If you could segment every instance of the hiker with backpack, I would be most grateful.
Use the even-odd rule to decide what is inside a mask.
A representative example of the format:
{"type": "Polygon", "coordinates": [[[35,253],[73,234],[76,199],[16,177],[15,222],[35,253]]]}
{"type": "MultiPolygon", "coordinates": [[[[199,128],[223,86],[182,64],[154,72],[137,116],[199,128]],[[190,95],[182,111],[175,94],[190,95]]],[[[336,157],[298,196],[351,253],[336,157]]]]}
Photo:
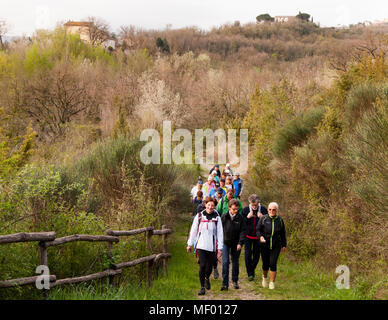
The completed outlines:
{"type": "Polygon", "coordinates": [[[215,188],[215,183],[213,175],[209,175],[207,182],[203,185],[202,190],[206,195],[207,196],[209,196],[210,191],[214,188],[215,188]]]}
{"type": "Polygon", "coordinates": [[[209,172],[209,174],[212,174],[213,171],[215,171],[219,179],[221,177],[221,173],[219,167],[219,165],[217,164],[211,168],[209,172]]]}
{"type": "Polygon", "coordinates": [[[237,172],[234,176],[233,184],[235,191],[235,196],[238,198],[240,198],[243,190],[244,184],[243,186],[243,181],[240,177],[240,174],[238,173],[237,172]]]}
{"type": "Polygon", "coordinates": [[[232,279],[234,289],[239,289],[238,281],[239,271],[239,260],[241,249],[245,239],[244,226],[244,221],[242,216],[238,213],[239,209],[239,201],[236,199],[231,199],[228,204],[229,209],[228,213],[221,216],[222,226],[223,226],[224,242],[222,253],[222,284],[221,291],[228,290],[229,284],[229,275],[230,255],[232,262],[232,279]]]}
{"type": "Polygon", "coordinates": [[[193,217],[197,214],[197,210],[198,206],[202,204],[203,202],[203,193],[200,189],[197,193],[197,195],[192,201],[193,205],[193,209],[192,216],[193,217]]]}
{"type": "Polygon", "coordinates": [[[207,195],[207,194],[203,188],[203,182],[202,180],[198,180],[196,185],[191,189],[191,197],[193,201],[196,198],[198,190],[203,192],[203,197],[206,197],[207,195]]]}
{"type": "Polygon", "coordinates": [[[216,204],[216,200],[208,196],[205,201],[206,209],[196,215],[192,224],[189,238],[187,242],[187,252],[191,252],[192,247],[194,244],[194,249],[199,259],[200,268],[199,271],[199,276],[201,287],[199,295],[205,295],[205,290],[211,290],[210,278],[215,260],[219,259],[222,255],[223,243],[223,232],[221,219],[218,213],[215,209],[216,204]]]}
{"type": "MultiPolygon", "coordinates": [[[[229,188],[225,196],[219,201],[217,206],[217,210],[221,216],[224,214],[228,213],[229,209],[229,204],[228,206],[229,201],[235,198],[234,195],[234,190],[229,188]]],[[[243,209],[240,199],[237,199],[239,203],[239,213],[241,213],[243,209]]]]}
{"type": "Polygon", "coordinates": [[[261,245],[261,252],[263,264],[262,268],[263,274],[262,286],[265,287],[269,286],[269,290],[275,288],[274,282],[276,278],[277,270],[277,262],[280,252],[285,252],[287,243],[285,227],[283,219],[278,215],[279,207],[276,202],[271,202],[268,206],[268,214],[261,217],[256,227],[256,234],[260,241],[261,245]],[[268,270],[270,270],[270,280],[269,285],[267,280],[268,270]]]}
{"type": "Polygon", "coordinates": [[[245,263],[249,282],[253,280],[255,276],[255,270],[260,258],[260,244],[259,239],[256,233],[256,227],[258,224],[260,218],[264,215],[268,213],[267,209],[261,205],[259,196],[252,194],[248,198],[249,205],[243,209],[242,214],[244,219],[245,233],[245,263]]]}
{"type": "Polygon", "coordinates": [[[225,180],[225,186],[223,186],[227,189],[234,189],[232,177],[231,176],[227,176],[225,180]]]}

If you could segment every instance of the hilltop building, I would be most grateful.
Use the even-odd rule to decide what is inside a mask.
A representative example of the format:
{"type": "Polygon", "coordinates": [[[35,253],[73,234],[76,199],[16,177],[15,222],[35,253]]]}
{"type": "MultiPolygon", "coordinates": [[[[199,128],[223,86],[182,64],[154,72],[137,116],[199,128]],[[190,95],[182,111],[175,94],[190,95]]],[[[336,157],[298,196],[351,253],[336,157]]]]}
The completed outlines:
{"type": "Polygon", "coordinates": [[[85,42],[90,43],[90,32],[89,32],[91,25],[92,27],[92,22],[84,22],[68,21],[68,22],[64,24],[65,30],[66,33],[73,34],[80,34],[80,39],[85,42]]]}
{"type": "MultiPolygon", "coordinates": [[[[75,21],[68,21],[68,22],[64,24],[65,32],[69,34],[79,34],[81,40],[87,43],[91,43],[91,40],[90,36],[91,32],[90,28],[93,26],[93,22],[75,21]]],[[[106,49],[110,49],[110,48],[114,50],[116,46],[116,41],[113,39],[107,39],[100,44],[106,49]]]]}

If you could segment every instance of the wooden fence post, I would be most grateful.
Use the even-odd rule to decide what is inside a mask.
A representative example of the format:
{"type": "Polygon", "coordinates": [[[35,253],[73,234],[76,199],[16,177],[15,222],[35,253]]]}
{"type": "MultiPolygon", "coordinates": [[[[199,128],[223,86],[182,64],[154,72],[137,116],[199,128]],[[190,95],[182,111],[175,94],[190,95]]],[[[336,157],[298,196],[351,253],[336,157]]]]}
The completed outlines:
{"type": "MultiPolygon", "coordinates": [[[[167,240],[167,234],[164,234],[162,235],[163,239],[163,253],[168,253],[167,240]]],[[[167,258],[164,258],[163,261],[163,266],[164,274],[167,278],[168,275],[167,270],[167,258]]],[[[162,229],[163,230],[167,229],[167,226],[163,224],[162,229]]]]}
{"type": "MultiPolygon", "coordinates": [[[[109,241],[107,241],[107,256],[109,260],[109,269],[112,269],[113,265],[112,261],[113,255],[112,251],[113,249],[113,243],[109,241]]],[[[114,279],[114,275],[109,275],[109,284],[114,287],[115,285],[114,279]]]]}
{"type": "MultiPolygon", "coordinates": [[[[48,267],[47,251],[47,247],[45,246],[45,242],[41,241],[40,241],[38,245],[39,245],[40,260],[40,264],[48,267]]],[[[46,290],[44,287],[42,290],[44,298],[47,300],[49,299],[49,290],[46,290]]],[[[50,285],[50,280],[49,282],[49,287],[50,285]]]]}
{"type": "MultiPolygon", "coordinates": [[[[147,281],[148,287],[150,287],[152,282],[153,263],[153,261],[148,261],[147,264],[147,281]]],[[[152,255],[151,238],[153,234],[153,230],[150,230],[146,232],[146,237],[147,247],[150,255],[152,255]]]]}

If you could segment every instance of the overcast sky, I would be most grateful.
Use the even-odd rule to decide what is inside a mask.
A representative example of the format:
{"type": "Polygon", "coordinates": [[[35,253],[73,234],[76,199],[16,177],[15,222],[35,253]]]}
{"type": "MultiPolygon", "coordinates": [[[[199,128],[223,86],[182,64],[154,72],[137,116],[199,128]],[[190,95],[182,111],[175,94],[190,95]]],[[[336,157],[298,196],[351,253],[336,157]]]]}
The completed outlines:
{"type": "Polygon", "coordinates": [[[109,23],[113,31],[118,31],[121,25],[133,25],[147,29],[163,29],[170,23],[174,29],[186,26],[195,26],[206,30],[212,27],[237,20],[242,23],[253,22],[256,16],[262,13],[268,13],[272,16],[281,15],[295,15],[300,11],[311,14],[316,22],[320,22],[321,26],[330,26],[354,24],[366,20],[373,21],[388,18],[388,0],[266,0],[137,0],[60,0],[0,0],[0,20],[6,20],[10,27],[8,36],[21,35],[30,35],[38,28],[53,29],[57,22],[71,20],[79,21],[89,16],[94,16],[102,18],[109,23]]]}

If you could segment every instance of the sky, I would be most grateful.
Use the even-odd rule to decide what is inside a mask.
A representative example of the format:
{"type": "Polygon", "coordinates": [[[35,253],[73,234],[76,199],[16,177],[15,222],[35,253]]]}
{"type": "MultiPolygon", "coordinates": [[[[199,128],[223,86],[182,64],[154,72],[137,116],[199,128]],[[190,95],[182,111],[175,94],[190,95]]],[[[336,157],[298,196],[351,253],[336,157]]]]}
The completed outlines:
{"type": "Polygon", "coordinates": [[[237,20],[242,24],[255,21],[256,16],[263,13],[268,13],[272,16],[283,15],[295,16],[299,11],[308,13],[313,16],[315,22],[323,26],[331,26],[355,24],[366,20],[373,21],[388,18],[388,1],[384,0],[269,0],[149,0],[60,0],[0,0],[0,20],[5,20],[10,28],[7,36],[31,35],[38,28],[53,29],[58,22],[71,20],[80,22],[90,16],[102,18],[110,25],[113,32],[118,32],[120,27],[132,25],[146,29],[164,29],[168,24],[173,28],[196,26],[204,30],[227,23],[232,23],[237,20]]]}

